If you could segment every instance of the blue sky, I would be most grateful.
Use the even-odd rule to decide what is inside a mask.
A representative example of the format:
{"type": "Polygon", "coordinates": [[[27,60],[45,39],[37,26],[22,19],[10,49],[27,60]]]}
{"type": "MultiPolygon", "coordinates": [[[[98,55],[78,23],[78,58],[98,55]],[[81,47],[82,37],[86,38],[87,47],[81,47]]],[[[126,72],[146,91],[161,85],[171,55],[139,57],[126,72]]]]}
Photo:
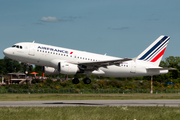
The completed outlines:
{"type": "Polygon", "coordinates": [[[180,0],[175,0],[171,1],[167,0],[153,0],[149,1],[141,0],[35,0],[0,0],[0,59],[4,58],[3,51],[5,48],[9,47],[18,42],[31,42],[35,40],[35,42],[40,43],[63,47],[85,51],[102,54],[108,53],[107,55],[125,58],[125,57],[132,58],[137,56],[156,39],[161,35],[166,35],[171,36],[171,38],[165,53],[163,59],[170,56],[179,56],[180,34],[180,0]]]}

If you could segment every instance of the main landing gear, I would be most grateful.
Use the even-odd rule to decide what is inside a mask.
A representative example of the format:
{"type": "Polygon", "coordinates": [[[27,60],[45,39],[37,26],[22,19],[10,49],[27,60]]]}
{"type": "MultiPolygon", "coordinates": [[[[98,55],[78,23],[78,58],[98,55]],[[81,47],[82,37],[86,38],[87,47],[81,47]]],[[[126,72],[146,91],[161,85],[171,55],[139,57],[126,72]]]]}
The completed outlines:
{"type": "MultiPolygon", "coordinates": [[[[86,84],[90,84],[91,83],[91,79],[90,79],[87,77],[83,79],[83,82],[86,84]]],[[[73,84],[78,84],[79,82],[79,80],[76,76],[72,81],[73,84]]]]}
{"type": "Polygon", "coordinates": [[[87,77],[83,79],[83,82],[86,84],[90,84],[91,83],[91,79],[90,79],[87,77]]]}
{"type": "Polygon", "coordinates": [[[79,79],[75,77],[72,81],[73,84],[78,84],[79,83],[79,79]]]}

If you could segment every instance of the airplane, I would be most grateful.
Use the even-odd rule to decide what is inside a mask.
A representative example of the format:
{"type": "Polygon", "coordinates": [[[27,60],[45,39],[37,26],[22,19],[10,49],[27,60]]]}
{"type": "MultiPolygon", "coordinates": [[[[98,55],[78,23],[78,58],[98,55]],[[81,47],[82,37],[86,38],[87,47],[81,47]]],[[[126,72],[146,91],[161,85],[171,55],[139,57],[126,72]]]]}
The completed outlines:
{"type": "Polygon", "coordinates": [[[43,66],[43,71],[45,74],[58,75],[58,74],[75,75],[72,81],[75,85],[79,83],[79,79],[77,77],[77,73],[85,73],[87,77],[82,80],[86,84],[91,84],[91,79],[87,75],[95,75],[107,77],[128,77],[149,76],[169,73],[169,70],[174,70],[174,68],[163,68],[159,66],[160,62],[162,58],[169,41],[170,37],[162,35],[158,38],[138,56],[132,59],[128,58],[121,58],[104,55],[87,52],[59,47],[48,45],[32,42],[22,42],[14,44],[12,47],[6,48],[3,52],[5,56],[14,60],[19,61],[25,63],[35,64],[36,65],[43,66]]]}

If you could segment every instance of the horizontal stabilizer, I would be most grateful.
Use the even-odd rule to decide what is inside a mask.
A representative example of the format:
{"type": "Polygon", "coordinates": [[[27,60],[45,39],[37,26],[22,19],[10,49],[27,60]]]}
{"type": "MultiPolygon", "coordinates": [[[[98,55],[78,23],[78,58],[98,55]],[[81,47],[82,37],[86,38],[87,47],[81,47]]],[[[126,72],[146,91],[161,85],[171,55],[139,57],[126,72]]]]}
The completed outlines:
{"type": "Polygon", "coordinates": [[[176,70],[176,68],[168,68],[156,67],[152,68],[150,67],[145,69],[150,70],[176,70]]]}

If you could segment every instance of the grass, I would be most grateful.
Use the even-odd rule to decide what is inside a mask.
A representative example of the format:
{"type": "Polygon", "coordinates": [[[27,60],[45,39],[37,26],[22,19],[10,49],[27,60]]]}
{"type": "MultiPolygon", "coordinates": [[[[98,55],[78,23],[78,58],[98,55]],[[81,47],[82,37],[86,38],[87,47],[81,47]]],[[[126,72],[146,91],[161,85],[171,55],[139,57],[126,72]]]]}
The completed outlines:
{"type": "MultiPolygon", "coordinates": [[[[122,106],[118,107],[112,107],[108,106],[104,107],[95,107],[78,106],[74,107],[0,107],[0,120],[11,120],[9,119],[18,120],[22,120],[26,119],[31,120],[82,120],[135,120],[175,120],[180,118],[180,107],[164,107],[166,106],[161,107],[155,106],[157,107],[131,107],[127,106],[127,107],[122,106]]],[[[136,99],[180,99],[180,94],[147,94],[141,93],[143,94],[0,94],[0,101],[19,101],[46,100],[113,100],[136,99]]]]}
{"type": "Polygon", "coordinates": [[[176,93],[170,94],[159,94],[141,93],[139,93],[134,94],[0,94],[0,101],[33,101],[52,100],[119,100],[136,99],[180,99],[180,94],[174,94],[176,93]]]}
{"type": "Polygon", "coordinates": [[[78,106],[76,107],[1,107],[0,110],[0,119],[5,120],[11,120],[9,119],[18,120],[26,120],[24,119],[33,120],[61,120],[135,120],[133,119],[140,120],[176,120],[180,118],[180,108],[178,107],[107,107],[86,107],[78,106]]]}

